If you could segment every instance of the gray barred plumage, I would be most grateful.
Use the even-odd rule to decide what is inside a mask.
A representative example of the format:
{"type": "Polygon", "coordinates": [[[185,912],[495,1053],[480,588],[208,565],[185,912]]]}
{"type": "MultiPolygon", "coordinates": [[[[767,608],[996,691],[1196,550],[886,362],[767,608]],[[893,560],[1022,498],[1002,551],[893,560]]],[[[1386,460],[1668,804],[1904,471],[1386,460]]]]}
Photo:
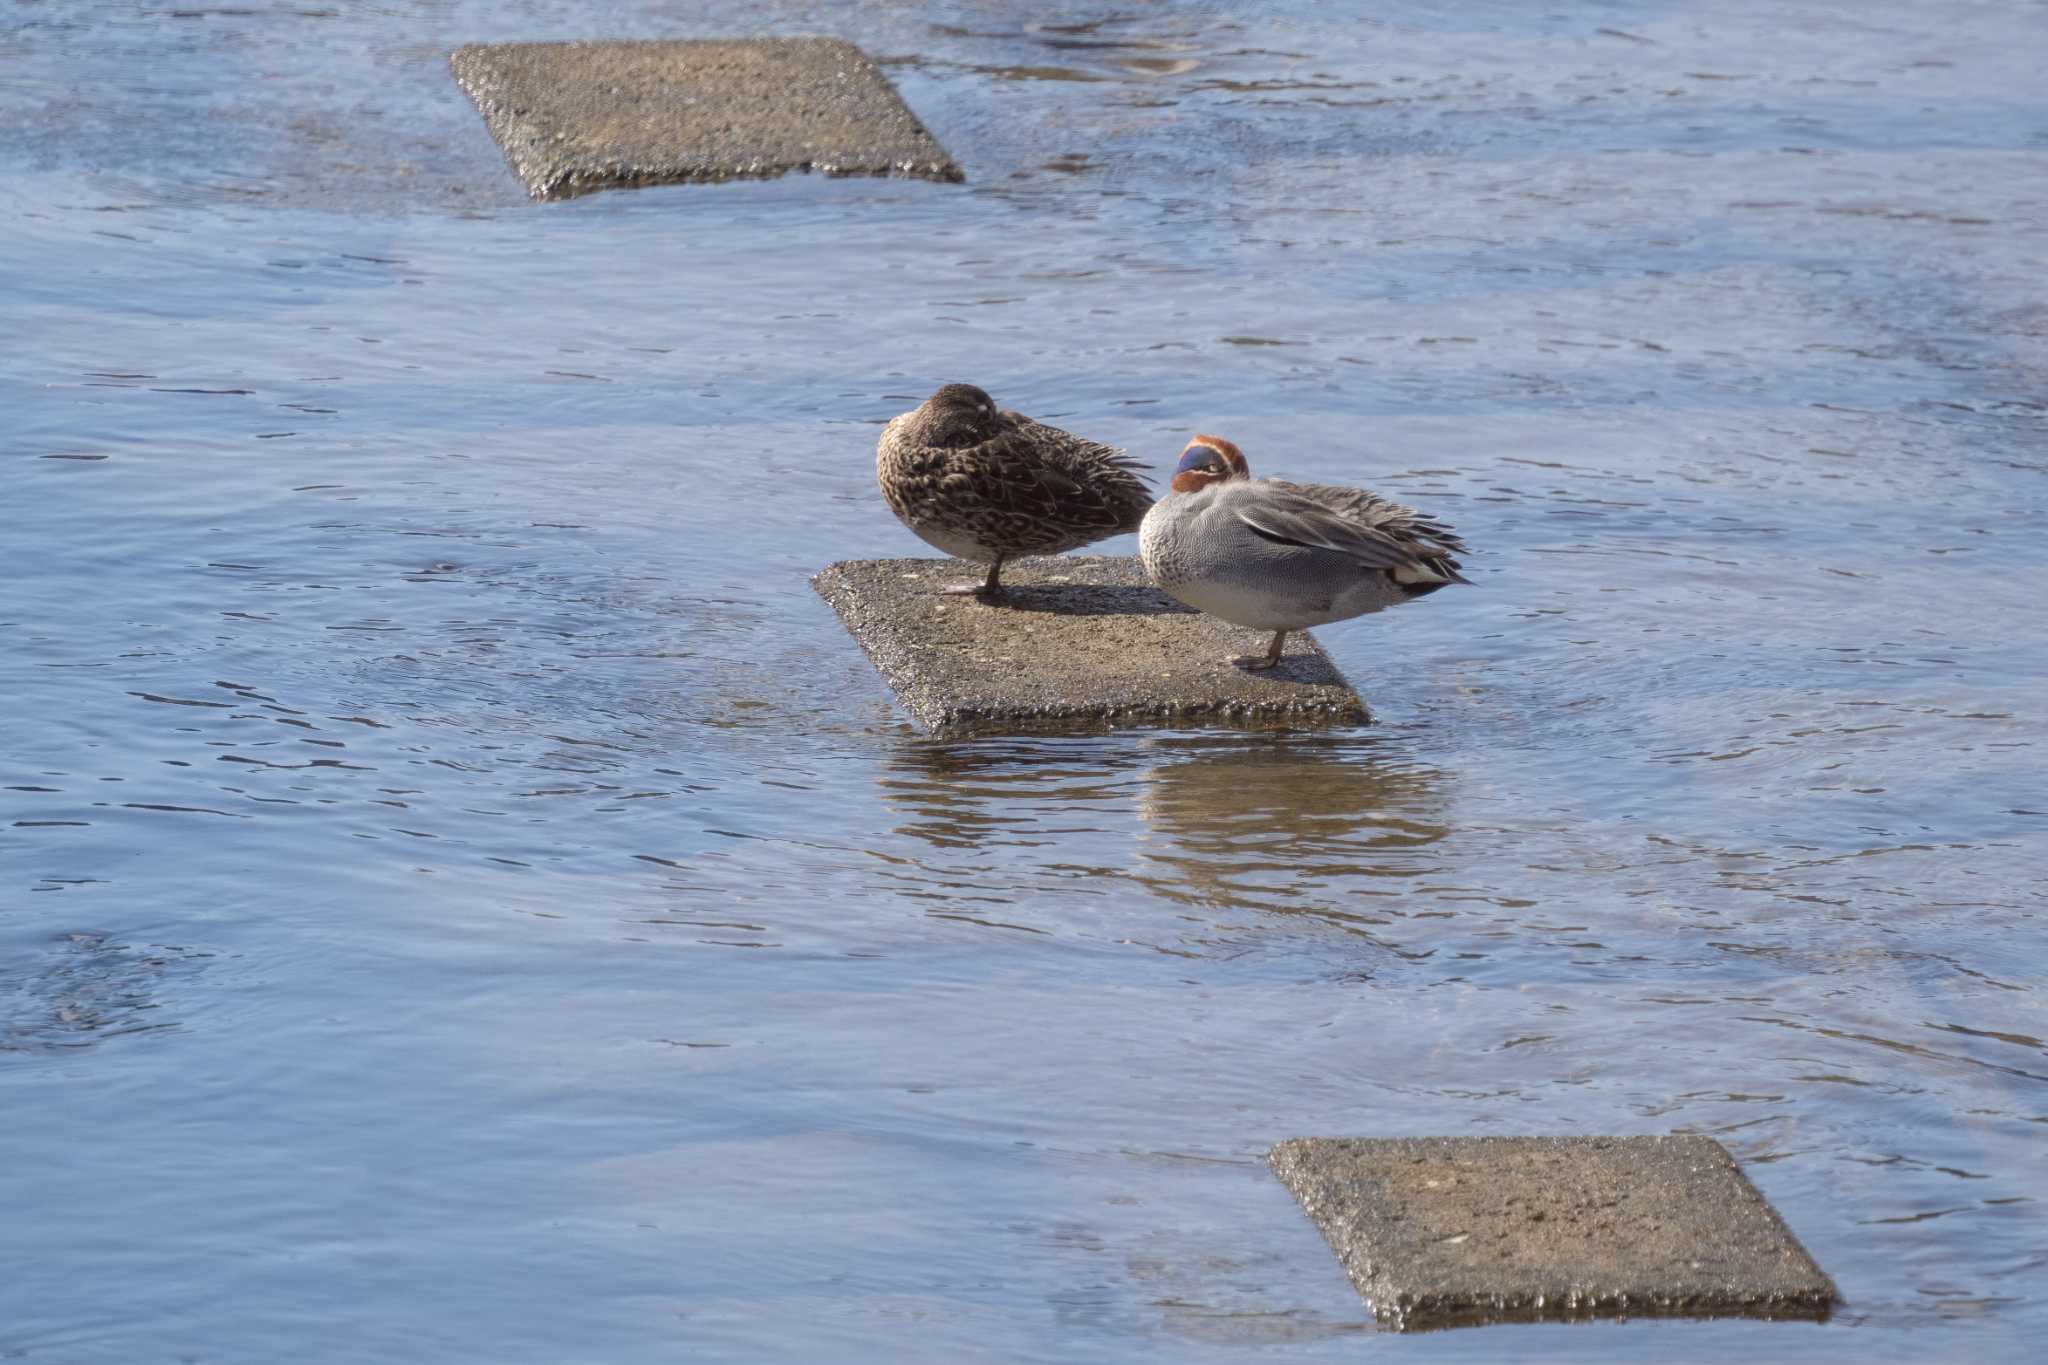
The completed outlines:
{"type": "Polygon", "coordinates": [[[1278,664],[1288,632],[1381,610],[1465,580],[1457,555],[1466,551],[1461,539],[1442,524],[1364,489],[1253,479],[1238,447],[1220,438],[1198,434],[1185,451],[1169,492],[1146,517],[1140,533],[1140,559],[1158,587],[1177,600],[1237,625],[1276,632],[1267,653],[1234,661],[1252,669],[1278,664]]]}

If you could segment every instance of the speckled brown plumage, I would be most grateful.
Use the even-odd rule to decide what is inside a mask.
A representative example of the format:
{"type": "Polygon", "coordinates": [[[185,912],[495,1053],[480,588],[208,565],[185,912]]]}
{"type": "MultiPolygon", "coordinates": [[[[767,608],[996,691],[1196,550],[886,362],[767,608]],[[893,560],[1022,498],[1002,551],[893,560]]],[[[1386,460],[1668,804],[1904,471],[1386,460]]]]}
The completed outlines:
{"type": "Polygon", "coordinates": [[[877,479],[892,511],[915,535],[950,555],[992,566],[978,593],[999,595],[1001,561],[1014,556],[1062,553],[1110,536],[1136,531],[1153,501],[1133,462],[1118,451],[998,407],[984,391],[967,384],[947,384],[917,408],[890,421],[877,446],[877,479]]]}

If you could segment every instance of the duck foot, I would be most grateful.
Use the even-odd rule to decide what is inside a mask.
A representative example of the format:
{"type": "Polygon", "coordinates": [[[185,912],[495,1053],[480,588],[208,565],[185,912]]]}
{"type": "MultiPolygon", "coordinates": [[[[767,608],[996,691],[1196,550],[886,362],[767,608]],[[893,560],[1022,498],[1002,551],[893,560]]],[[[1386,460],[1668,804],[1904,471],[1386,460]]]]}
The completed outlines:
{"type": "Polygon", "coordinates": [[[1281,662],[1287,631],[1283,630],[1275,633],[1268,651],[1263,654],[1236,657],[1230,662],[1249,671],[1262,671],[1271,669],[1281,662]]]}
{"type": "Polygon", "coordinates": [[[985,579],[979,583],[969,582],[953,584],[939,590],[943,595],[972,596],[984,602],[998,602],[1004,600],[1007,594],[1000,580],[1000,571],[1005,557],[1000,555],[991,564],[985,579]]]}

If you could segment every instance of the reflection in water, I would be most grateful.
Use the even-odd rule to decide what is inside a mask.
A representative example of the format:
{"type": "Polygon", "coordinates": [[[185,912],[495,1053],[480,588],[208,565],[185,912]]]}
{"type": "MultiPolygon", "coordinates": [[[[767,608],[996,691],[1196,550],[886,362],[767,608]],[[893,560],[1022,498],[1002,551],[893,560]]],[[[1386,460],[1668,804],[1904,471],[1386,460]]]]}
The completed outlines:
{"type": "Polygon", "coordinates": [[[1132,756],[1125,745],[1113,739],[995,738],[954,743],[918,740],[893,748],[878,776],[888,807],[913,819],[894,830],[941,849],[982,851],[998,845],[1041,846],[1057,840],[1091,840],[1119,822],[1113,818],[1131,781],[1132,756]]]}
{"type": "Polygon", "coordinates": [[[886,809],[910,819],[890,831],[913,842],[880,856],[881,878],[896,895],[932,901],[928,914],[1009,929],[1036,928],[1052,914],[1068,912],[1111,894],[1130,879],[1131,855],[1125,825],[1133,762],[1129,745],[1112,738],[992,739],[953,744],[919,739],[891,748],[876,777],[886,809]]]}
{"type": "Polygon", "coordinates": [[[0,972],[0,1053],[81,1049],[110,1038],[178,1027],[178,1020],[161,1012],[157,994],[165,980],[194,971],[211,954],[183,947],[145,947],[114,941],[104,933],[78,930],[16,956],[0,972]]]}
{"type": "Polygon", "coordinates": [[[892,860],[886,874],[902,894],[1014,907],[1040,896],[1098,895],[1109,880],[1157,894],[1166,905],[1308,913],[1353,927],[1401,915],[1415,879],[1432,871],[1449,822],[1439,773],[1400,756],[1377,736],[1229,732],[1129,738],[1031,739],[906,743],[892,753],[879,781],[888,807],[907,819],[893,830],[930,847],[933,856],[892,860]],[[1153,837],[1131,838],[1133,813],[1153,837]]]}
{"type": "Polygon", "coordinates": [[[1445,800],[1438,772],[1394,757],[1374,736],[1254,735],[1161,740],[1150,747],[1154,761],[1143,773],[1137,809],[1156,837],[1145,847],[1148,885],[1167,898],[1366,920],[1381,912],[1356,898],[1385,897],[1396,902],[1411,889],[1411,880],[1438,865],[1433,846],[1446,836],[1445,800]]]}

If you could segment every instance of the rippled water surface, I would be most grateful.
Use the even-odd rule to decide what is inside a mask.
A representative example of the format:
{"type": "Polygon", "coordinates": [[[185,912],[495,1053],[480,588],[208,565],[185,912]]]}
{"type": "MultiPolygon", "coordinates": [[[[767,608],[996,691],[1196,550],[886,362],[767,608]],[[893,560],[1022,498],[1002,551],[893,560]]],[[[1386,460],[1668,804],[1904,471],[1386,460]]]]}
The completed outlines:
{"type": "Polygon", "coordinates": [[[525,4],[6,4],[0,15],[3,522],[0,526],[0,1356],[41,1361],[2023,1359],[2048,1335],[2048,1028],[2041,985],[2048,379],[2048,10],[2037,4],[1396,4],[1342,20],[1327,5],[525,4]],[[1380,720],[1335,734],[1150,733],[938,743],[908,726],[805,578],[832,558],[923,553],[872,488],[876,425],[950,377],[1164,463],[1196,428],[1233,436],[1268,473],[1376,485],[1455,522],[1477,587],[1319,633],[1380,720]],[[1671,1133],[1724,1141],[1844,1291],[1831,1324],[1637,1323],[1382,1336],[1261,1154],[1294,1134],[1671,1133]],[[968,171],[967,186],[807,179],[526,203],[440,62],[462,40],[753,32],[761,27],[862,41],[968,171]]]}

